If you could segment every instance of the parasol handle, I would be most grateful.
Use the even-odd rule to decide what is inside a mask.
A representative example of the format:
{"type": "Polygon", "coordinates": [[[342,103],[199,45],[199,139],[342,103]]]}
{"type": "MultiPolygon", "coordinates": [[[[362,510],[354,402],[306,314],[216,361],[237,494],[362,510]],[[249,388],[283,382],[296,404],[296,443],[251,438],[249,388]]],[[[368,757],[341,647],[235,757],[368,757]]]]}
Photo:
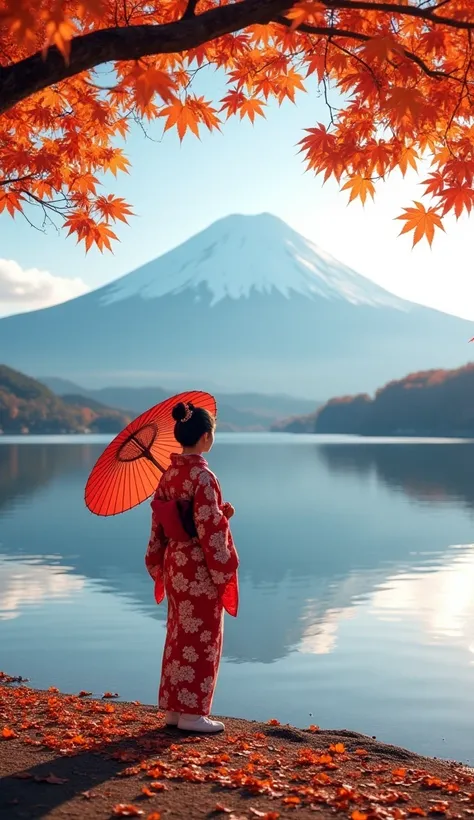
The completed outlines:
{"type": "Polygon", "coordinates": [[[152,454],[150,449],[145,447],[139,439],[134,435],[132,435],[131,438],[135,443],[141,451],[144,457],[151,462],[155,466],[163,473],[165,472],[165,468],[158,462],[152,454]]]}

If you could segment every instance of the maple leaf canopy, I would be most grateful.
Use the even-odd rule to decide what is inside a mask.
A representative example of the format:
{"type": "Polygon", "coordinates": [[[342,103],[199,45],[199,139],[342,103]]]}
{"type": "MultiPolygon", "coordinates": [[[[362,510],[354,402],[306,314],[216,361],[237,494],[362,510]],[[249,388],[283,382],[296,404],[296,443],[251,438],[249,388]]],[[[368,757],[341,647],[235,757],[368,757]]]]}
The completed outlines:
{"type": "Polygon", "coordinates": [[[271,100],[292,102],[314,77],[327,101],[329,89],[338,91],[343,104],[336,110],[328,103],[327,124],[309,123],[300,145],[306,167],[324,179],[335,178],[351,200],[375,196],[377,182],[397,171],[426,174],[426,163],[431,165],[419,200],[404,208],[402,233],[412,233],[414,245],[423,238],[430,242],[448,214],[470,213],[474,200],[473,50],[474,0],[162,0],[0,0],[0,213],[22,214],[34,225],[39,212],[41,225],[58,219],[87,248],[110,249],[116,236],[113,226],[133,214],[130,205],[120,197],[102,192],[109,172],[116,176],[130,166],[122,145],[135,122],[161,121],[165,130],[176,129],[180,139],[217,129],[231,116],[256,121],[271,100]],[[195,73],[207,64],[226,75],[227,88],[221,99],[207,99],[193,91],[195,73]],[[106,64],[112,81],[107,87],[97,69],[106,64]]]}

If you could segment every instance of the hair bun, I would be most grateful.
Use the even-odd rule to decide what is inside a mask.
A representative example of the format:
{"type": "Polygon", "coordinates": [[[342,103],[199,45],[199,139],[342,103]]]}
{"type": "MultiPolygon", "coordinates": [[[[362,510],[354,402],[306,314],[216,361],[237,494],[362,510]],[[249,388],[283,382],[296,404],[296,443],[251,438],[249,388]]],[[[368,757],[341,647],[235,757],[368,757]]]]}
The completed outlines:
{"type": "Polygon", "coordinates": [[[177,422],[183,421],[187,414],[188,409],[185,403],[180,402],[174,406],[172,411],[172,415],[173,419],[177,422]]]}

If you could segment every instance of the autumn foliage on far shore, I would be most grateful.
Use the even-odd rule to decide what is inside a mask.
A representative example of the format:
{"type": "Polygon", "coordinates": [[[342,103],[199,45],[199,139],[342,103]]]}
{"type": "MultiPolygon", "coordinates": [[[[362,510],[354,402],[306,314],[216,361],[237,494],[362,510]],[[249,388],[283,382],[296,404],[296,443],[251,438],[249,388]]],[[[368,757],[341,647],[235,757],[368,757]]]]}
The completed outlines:
{"type": "Polygon", "coordinates": [[[366,394],[336,397],[324,404],[313,415],[281,423],[280,429],[298,432],[315,432],[319,434],[344,434],[374,436],[403,436],[472,438],[474,434],[474,363],[459,368],[450,370],[440,369],[412,373],[401,379],[394,380],[377,390],[373,398],[366,394]]]}
{"type": "Polygon", "coordinates": [[[88,248],[110,249],[115,236],[114,223],[129,221],[133,207],[121,197],[107,192],[107,176],[130,171],[123,144],[135,124],[162,123],[163,131],[176,130],[179,140],[222,129],[229,116],[256,121],[271,103],[297,102],[297,95],[305,91],[321,94],[326,102],[326,122],[309,122],[299,144],[306,167],[324,180],[335,179],[351,201],[374,197],[377,183],[396,171],[419,173],[420,198],[403,209],[401,233],[411,233],[414,245],[424,238],[431,244],[436,230],[443,230],[445,216],[470,213],[474,202],[473,50],[474,6],[471,0],[298,0],[27,0],[0,0],[0,212],[23,215],[38,228],[57,221],[88,248]],[[219,99],[209,99],[199,92],[199,71],[206,67],[220,70],[227,80],[227,90],[219,99]]]}

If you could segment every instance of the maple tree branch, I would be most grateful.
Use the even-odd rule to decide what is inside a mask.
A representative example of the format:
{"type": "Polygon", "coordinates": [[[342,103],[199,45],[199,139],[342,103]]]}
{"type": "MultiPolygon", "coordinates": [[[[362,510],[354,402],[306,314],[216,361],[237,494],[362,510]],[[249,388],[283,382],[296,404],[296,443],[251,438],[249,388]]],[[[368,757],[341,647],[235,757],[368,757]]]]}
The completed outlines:
{"type": "MultiPolygon", "coordinates": [[[[318,26],[313,26],[305,23],[298,25],[297,30],[303,33],[325,36],[331,38],[337,36],[362,42],[366,42],[374,38],[368,35],[349,30],[330,27],[318,26]]],[[[454,75],[436,69],[432,69],[417,55],[413,52],[401,47],[405,56],[420,67],[423,71],[428,76],[434,79],[458,79],[454,75]]],[[[282,16],[278,16],[276,22],[287,27],[291,27],[291,21],[282,16]]],[[[358,55],[352,54],[354,58],[358,55]]]]}
{"type": "MultiPolygon", "coordinates": [[[[264,25],[273,22],[282,22],[282,15],[296,5],[296,0],[243,0],[216,7],[196,15],[197,0],[188,0],[186,11],[181,19],[172,23],[160,25],[153,24],[121,26],[99,30],[73,38],[68,63],[56,47],[51,47],[45,58],[40,51],[18,62],[0,68],[0,114],[36,92],[102,64],[110,62],[136,60],[146,56],[176,53],[194,49],[219,37],[234,33],[256,24],[264,25]]],[[[442,1],[436,6],[414,6],[377,0],[320,0],[328,11],[347,10],[378,11],[403,17],[412,17],[458,29],[474,30],[474,23],[438,14],[437,10],[446,4],[442,1]]],[[[354,32],[343,33],[335,28],[323,29],[301,25],[299,30],[315,34],[351,37],[360,41],[371,37],[354,32]]],[[[429,77],[448,77],[453,76],[429,68],[416,54],[406,51],[407,57],[416,62],[429,77]]]]}
{"type": "Polygon", "coordinates": [[[34,178],[35,174],[29,174],[14,178],[8,178],[0,179],[0,186],[11,185],[25,181],[34,178]]]}
{"type": "Polygon", "coordinates": [[[148,55],[171,54],[194,49],[212,40],[255,24],[268,24],[278,15],[292,8],[297,0],[241,0],[241,2],[216,7],[201,14],[164,25],[153,25],[149,24],[98,30],[72,39],[68,63],[56,47],[51,47],[45,57],[39,52],[14,64],[0,68],[0,113],[10,109],[17,103],[38,91],[107,62],[135,60],[148,55]]]}
{"type": "Polygon", "coordinates": [[[196,13],[196,8],[198,4],[199,0],[188,0],[187,6],[182,18],[183,19],[187,19],[191,17],[194,17],[196,13]]]}
{"type": "Polygon", "coordinates": [[[378,11],[400,15],[403,17],[414,17],[438,24],[443,24],[453,28],[469,30],[474,30],[474,21],[464,21],[454,18],[436,14],[436,9],[445,4],[441,3],[436,7],[411,6],[404,4],[396,4],[388,2],[377,2],[370,0],[320,0],[327,9],[340,10],[355,10],[378,11]]]}

